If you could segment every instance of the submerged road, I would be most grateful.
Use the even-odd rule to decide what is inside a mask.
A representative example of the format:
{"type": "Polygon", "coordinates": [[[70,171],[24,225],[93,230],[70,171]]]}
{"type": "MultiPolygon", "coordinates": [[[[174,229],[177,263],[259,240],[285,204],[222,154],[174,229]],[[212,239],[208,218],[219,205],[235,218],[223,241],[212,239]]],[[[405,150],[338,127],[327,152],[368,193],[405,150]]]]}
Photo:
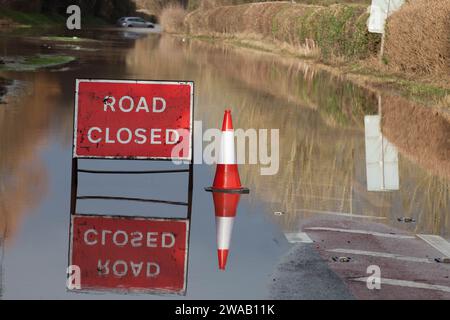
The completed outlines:
{"type": "MultiPolygon", "coordinates": [[[[178,79],[195,81],[195,121],[201,121],[197,146],[207,141],[206,129],[217,128],[225,108],[232,108],[235,129],[279,130],[279,160],[262,152],[257,159],[270,159],[270,165],[279,163],[279,173],[261,176],[261,168],[268,168],[266,164],[239,166],[242,184],[251,189],[250,195],[242,197],[233,231],[226,272],[218,270],[214,200],[204,190],[214,178],[214,168],[205,162],[195,166],[192,235],[190,239],[187,299],[263,299],[268,297],[267,284],[270,280],[270,297],[292,299],[335,299],[448,298],[450,266],[433,260],[448,254],[447,242],[435,237],[419,237],[414,232],[436,233],[450,240],[448,181],[430,174],[399,152],[398,171],[402,178],[398,190],[387,193],[367,192],[364,124],[365,117],[378,114],[379,101],[373,93],[319,70],[300,60],[256,53],[251,50],[236,50],[204,41],[137,32],[127,29],[80,30],[75,41],[61,37],[67,33],[55,29],[38,32],[0,36],[0,49],[13,60],[25,56],[32,58],[43,54],[77,58],[67,65],[44,68],[34,71],[2,72],[2,76],[24,84],[25,89],[12,96],[0,119],[1,146],[0,161],[0,180],[6,184],[0,191],[4,203],[0,215],[8,225],[8,236],[15,242],[6,248],[4,257],[0,261],[4,277],[0,281],[0,291],[5,299],[20,298],[97,299],[96,293],[79,295],[66,290],[67,251],[69,247],[70,205],[74,91],[76,78],[139,79],[178,79]],[[380,266],[382,281],[381,290],[368,290],[365,280],[368,266],[380,266]],[[397,215],[400,211],[418,222],[405,232],[398,230],[397,215]],[[288,242],[282,238],[289,227],[288,242]],[[382,220],[393,227],[378,223],[382,220]]],[[[178,204],[185,200],[186,187],[175,175],[154,179],[139,175],[101,175],[101,180],[96,173],[166,170],[169,163],[87,160],[82,163],[79,184],[83,201],[77,208],[79,213],[157,217],[183,215],[182,206],[171,207],[158,203],[111,201],[112,197],[123,200],[126,196],[135,199],[171,199],[178,204]]],[[[120,295],[111,291],[103,298],[162,298],[158,295],[120,295]]],[[[399,125],[396,115],[392,125],[403,137],[409,134],[406,126],[399,125]]],[[[383,106],[397,105],[383,95],[383,106]]],[[[445,134],[446,125],[437,123],[438,132],[445,134]]]]}
{"type": "Polygon", "coordinates": [[[435,235],[419,235],[398,230],[380,223],[364,222],[360,219],[342,218],[321,218],[317,217],[304,222],[299,226],[298,233],[286,233],[288,241],[294,244],[293,248],[283,257],[272,277],[271,290],[271,297],[277,299],[429,299],[450,299],[450,264],[443,258],[449,256],[450,243],[435,235]],[[380,269],[380,288],[368,289],[367,277],[374,276],[373,269],[380,269]]]}

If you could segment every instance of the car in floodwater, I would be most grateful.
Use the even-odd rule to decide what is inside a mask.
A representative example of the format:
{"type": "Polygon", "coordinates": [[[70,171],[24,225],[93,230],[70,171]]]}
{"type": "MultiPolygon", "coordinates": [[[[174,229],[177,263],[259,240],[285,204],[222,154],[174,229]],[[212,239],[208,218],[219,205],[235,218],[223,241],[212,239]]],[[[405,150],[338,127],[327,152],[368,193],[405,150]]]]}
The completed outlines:
{"type": "Polygon", "coordinates": [[[116,24],[120,27],[125,27],[144,28],[153,28],[155,27],[153,23],[145,20],[143,18],[137,17],[123,17],[118,20],[116,24]]]}

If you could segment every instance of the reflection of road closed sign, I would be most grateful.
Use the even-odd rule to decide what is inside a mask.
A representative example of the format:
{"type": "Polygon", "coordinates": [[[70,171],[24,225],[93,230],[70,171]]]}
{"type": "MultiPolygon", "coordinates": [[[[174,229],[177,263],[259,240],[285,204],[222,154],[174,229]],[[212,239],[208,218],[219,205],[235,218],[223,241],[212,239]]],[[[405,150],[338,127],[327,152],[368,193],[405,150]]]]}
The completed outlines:
{"type": "Polygon", "coordinates": [[[103,216],[83,215],[72,215],[70,265],[77,265],[80,269],[80,290],[110,290],[164,293],[173,293],[184,294],[186,287],[187,255],[188,247],[188,220],[182,219],[165,219],[103,216]]]}
{"type": "Polygon", "coordinates": [[[77,80],[75,111],[74,158],[130,158],[153,159],[174,159],[191,160],[191,137],[193,102],[193,82],[109,80],[77,80]]]}

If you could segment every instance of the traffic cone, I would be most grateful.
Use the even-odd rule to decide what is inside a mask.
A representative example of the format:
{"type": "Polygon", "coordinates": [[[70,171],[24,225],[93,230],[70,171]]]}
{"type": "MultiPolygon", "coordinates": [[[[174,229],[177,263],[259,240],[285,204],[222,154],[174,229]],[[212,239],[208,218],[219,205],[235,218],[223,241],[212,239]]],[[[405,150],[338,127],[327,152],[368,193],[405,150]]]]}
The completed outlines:
{"type": "Polygon", "coordinates": [[[213,186],[205,189],[206,191],[232,193],[249,193],[249,189],[242,187],[236,162],[234,139],[234,131],[232,123],[231,110],[225,110],[222,127],[222,133],[221,140],[218,163],[216,167],[216,171],[213,186]]]}
{"type": "Polygon", "coordinates": [[[229,252],[232,232],[234,222],[236,215],[237,209],[240,199],[240,194],[236,193],[231,193],[213,192],[213,198],[215,210],[216,224],[217,247],[219,270],[225,270],[229,252]]]}

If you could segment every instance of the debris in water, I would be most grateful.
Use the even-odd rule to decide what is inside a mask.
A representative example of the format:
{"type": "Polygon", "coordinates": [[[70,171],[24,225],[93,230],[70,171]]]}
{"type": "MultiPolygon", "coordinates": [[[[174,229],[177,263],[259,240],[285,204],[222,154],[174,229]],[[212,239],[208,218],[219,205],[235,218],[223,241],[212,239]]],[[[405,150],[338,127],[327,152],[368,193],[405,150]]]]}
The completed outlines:
{"type": "Polygon", "coordinates": [[[450,257],[444,257],[440,258],[436,258],[435,261],[439,263],[444,263],[449,264],[450,262],[450,257]]]}
{"type": "Polygon", "coordinates": [[[333,259],[332,260],[335,262],[339,262],[344,263],[350,262],[351,258],[349,257],[340,257],[335,256],[331,258],[333,259]]]}
{"type": "Polygon", "coordinates": [[[0,76],[0,105],[6,105],[10,102],[11,98],[19,97],[24,94],[24,90],[26,89],[26,83],[23,81],[1,78],[0,76]]]}
{"type": "Polygon", "coordinates": [[[416,221],[415,219],[408,217],[400,217],[396,219],[400,222],[409,223],[415,223],[416,221]]]}

